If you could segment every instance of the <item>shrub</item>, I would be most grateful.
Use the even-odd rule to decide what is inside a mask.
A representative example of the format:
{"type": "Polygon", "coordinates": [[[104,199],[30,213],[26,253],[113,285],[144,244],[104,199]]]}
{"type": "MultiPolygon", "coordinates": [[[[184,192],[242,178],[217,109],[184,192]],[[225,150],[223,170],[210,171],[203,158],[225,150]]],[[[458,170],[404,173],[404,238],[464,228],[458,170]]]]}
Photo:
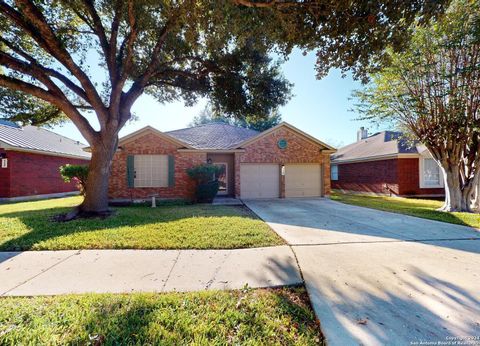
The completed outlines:
{"type": "Polygon", "coordinates": [[[217,194],[219,189],[219,184],[218,180],[214,180],[204,184],[201,184],[197,185],[196,192],[196,200],[199,202],[204,202],[211,203],[217,194]]]}
{"type": "Polygon", "coordinates": [[[188,169],[187,168],[187,173],[196,183],[196,202],[211,202],[218,192],[219,185],[217,177],[225,172],[223,167],[210,164],[201,164],[188,169]]]}
{"type": "Polygon", "coordinates": [[[88,174],[89,169],[88,165],[75,165],[67,164],[60,167],[60,174],[65,182],[70,182],[72,181],[76,183],[77,187],[82,195],[84,196],[86,191],[86,185],[88,174]]]}

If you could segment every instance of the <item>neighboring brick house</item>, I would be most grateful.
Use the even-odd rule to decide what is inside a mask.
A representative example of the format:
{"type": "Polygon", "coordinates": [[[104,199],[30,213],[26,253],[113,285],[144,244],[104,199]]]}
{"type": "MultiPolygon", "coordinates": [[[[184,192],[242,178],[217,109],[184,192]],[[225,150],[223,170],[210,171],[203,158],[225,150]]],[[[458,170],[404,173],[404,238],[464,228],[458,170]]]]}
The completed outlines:
{"type": "Polygon", "coordinates": [[[110,199],[115,200],[130,199],[145,199],[153,195],[163,198],[192,198],[195,190],[194,184],[186,172],[187,168],[203,163],[209,163],[225,166],[225,174],[219,178],[220,184],[219,194],[241,198],[268,198],[314,196],[330,195],[330,155],[334,149],[285,122],[261,133],[253,130],[221,123],[213,123],[169,132],[161,132],[151,127],[146,127],[120,139],[118,149],[113,159],[109,192],[110,199]]]}
{"type": "Polygon", "coordinates": [[[56,196],[78,192],[74,183],[65,183],[59,174],[59,167],[68,163],[73,164],[88,164],[91,155],[83,150],[85,145],[42,128],[33,126],[21,127],[11,122],[0,120],[0,201],[22,200],[35,198],[56,196]]]}
{"type": "Polygon", "coordinates": [[[332,188],[350,192],[356,192],[400,196],[437,197],[444,196],[444,181],[441,169],[424,146],[410,144],[403,139],[400,132],[384,131],[368,136],[365,129],[361,128],[358,133],[357,142],[351,144],[339,149],[331,158],[332,188]]]}

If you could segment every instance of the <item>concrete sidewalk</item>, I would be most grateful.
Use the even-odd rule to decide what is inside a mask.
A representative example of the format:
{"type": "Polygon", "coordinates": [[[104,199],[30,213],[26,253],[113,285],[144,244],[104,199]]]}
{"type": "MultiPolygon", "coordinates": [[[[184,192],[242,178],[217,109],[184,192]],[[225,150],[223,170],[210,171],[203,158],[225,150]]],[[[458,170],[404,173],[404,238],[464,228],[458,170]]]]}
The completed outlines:
{"type": "Polygon", "coordinates": [[[140,292],[195,291],[210,289],[238,289],[247,284],[251,287],[271,287],[285,285],[301,284],[302,280],[293,254],[288,246],[230,250],[79,250],[55,251],[0,252],[0,296],[52,295],[74,293],[117,293],[140,292]]]}

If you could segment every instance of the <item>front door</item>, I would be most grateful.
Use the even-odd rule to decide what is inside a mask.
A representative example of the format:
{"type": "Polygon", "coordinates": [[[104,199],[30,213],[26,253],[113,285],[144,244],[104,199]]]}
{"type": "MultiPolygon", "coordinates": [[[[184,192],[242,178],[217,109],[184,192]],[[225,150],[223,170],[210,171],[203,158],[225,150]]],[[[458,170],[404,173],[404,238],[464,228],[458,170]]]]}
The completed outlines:
{"type": "Polygon", "coordinates": [[[226,163],[221,162],[217,162],[213,164],[217,166],[223,167],[223,172],[215,178],[219,180],[219,188],[218,195],[227,195],[228,193],[228,164],[226,163]]]}

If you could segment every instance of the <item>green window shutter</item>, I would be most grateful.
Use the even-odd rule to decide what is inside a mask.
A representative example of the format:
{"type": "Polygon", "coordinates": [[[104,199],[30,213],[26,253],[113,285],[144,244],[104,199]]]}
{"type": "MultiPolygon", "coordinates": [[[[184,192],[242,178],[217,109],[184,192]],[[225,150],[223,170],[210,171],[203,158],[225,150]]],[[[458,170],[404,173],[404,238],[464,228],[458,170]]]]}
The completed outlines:
{"type": "Polygon", "coordinates": [[[169,155],[168,158],[168,186],[170,187],[174,187],[175,183],[175,166],[174,157],[173,155],[169,155]]]}
{"type": "Polygon", "coordinates": [[[127,157],[127,181],[128,187],[134,187],[134,174],[135,176],[134,167],[134,156],[130,155],[128,156],[127,157]]]}

